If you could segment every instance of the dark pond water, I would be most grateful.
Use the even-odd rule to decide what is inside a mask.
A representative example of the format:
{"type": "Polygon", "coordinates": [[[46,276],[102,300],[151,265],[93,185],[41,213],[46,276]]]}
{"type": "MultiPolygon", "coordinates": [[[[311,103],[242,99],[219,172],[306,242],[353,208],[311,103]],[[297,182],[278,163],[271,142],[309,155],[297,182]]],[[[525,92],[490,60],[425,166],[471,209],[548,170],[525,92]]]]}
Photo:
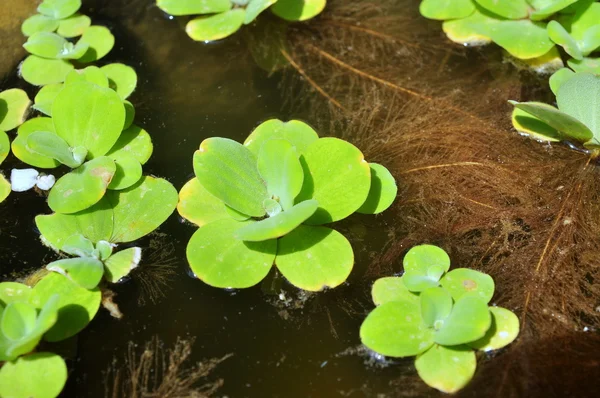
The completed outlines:
{"type": "MultiPolygon", "coordinates": [[[[422,386],[415,376],[412,360],[396,361],[387,367],[360,349],[359,326],[371,307],[369,287],[377,275],[368,271],[377,258],[379,267],[397,272],[401,269],[400,256],[380,260],[392,238],[399,240],[404,231],[400,225],[401,213],[397,208],[377,217],[354,216],[336,226],[352,243],[356,257],[355,269],[346,284],[334,290],[306,296],[273,276],[268,283],[240,291],[225,291],[212,288],[189,276],[184,247],[195,230],[174,214],[153,236],[143,241],[146,261],[171,270],[163,284],[154,284],[161,294],[150,294],[143,281],[156,281],[158,276],[141,266],[140,275],[116,287],[116,301],[125,317],[118,321],[103,310],[79,336],[65,397],[104,397],[113,382],[103,376],[117,358],[121,363],[131,340],[141,346],[156,335],[168,348],[179,338],[195,338],[191,362],[234,354],[211,373],[210,379],[223,378],[224,384],[215,395],[225,397],[358,397],[437,396],[435,391],[422,386]]],[[[328,125],[309,103],[289,101],[301,91],[287,87],[283,72],[270,75],[255,65],[243,32],[221,43],[205,44],[192,42],[184,32],[183,22],[166,18],[149,0],[115,1],[84,1],[84,11],[97,24],[109,25],[118,44],[102,62],[122,62],[135,67],[140,80],[136,91],[130,99],[137,109],[136,122],[152,134],[155,150],[144,171],[169,179],[178,190],[192,175],[192,154],[205,137],[220,136],[243,140],[256,125],[269,118],[301,119],[311,124],[328,125]]],[[[538,348],[558,363],[549,371],[531,366],[531,374],[518,375],[520,388],[497,396],[594,396],[593,389],[600,386],[599,371],[587,362],[591,351],[600,354],[598,342],[593,339],[578,353],[560,351],[568,342],[589,339],[582,335],[563,340],[552,339],[527,346],[532,356],[538,348]],[[560,380],[561,369],[580,367],[581,380],[575,371],[560,380]]],[[[55,258],[54,254],[40,245],[32,215],[49,212],[44,199],[34,193],[12,194],[0,209],[0,275],[4,278],[22,275],[55,258]]],[[[496,50],[452,57],[451,66],[435,75],[406,71],[421,79],[431,81],[432,91],[436,83],[479,73],[478,63],[502,64],[496,50]]],[[[484,368],[490,360],[482,357],[473,386],[464,393],[470,396],[491,396],[485,388],[486,381],[507,376],[484,368]]],[[[478,94],[478,84],[497,78],[488,71],[472,79],[463,89],[471,96],[478,94]]],[[[33,97],[36,92],[14,74],[4,77],[1,88],[22,87],[33,97]]],[[[431,27],[430,38],[444,43],[437,23],[421,20],[421,28],[431,27]]],[[[535,83],[537,79],[511,72],[500,79],[524,80],[535,83]]],[[[436,52],[423,62],[439,64],[447,54],[436,52]]],[[[521,94],[533,96],[535,84],[520,85],[521,94]]],[[[406,14],[414,17],[418,1],[396,3],[412,7],[406,14]]],[[[495,95],[508,99],[513,94],[499,85],[495,95]]],[[[18,164],[11,156],[2,167],[6,171],[18,164]]],[[[346,136],[360,145],[370,139],[346,136]]],[[[527,361],[524,356],[512,356],[510,360],[527,361]]],[[[378,150],[371,145],[370,153],[377,157],[378,150]]],[[[509,360],[500,353],[495,360],[509,360]]],[[[512,66],[503,65],[500,70],[510,70],[512,66]]],[[[379,162],[393,161],[382,156],[379,162]]],[[[320,130],[321,136],[332,133],[320,130]]]]}

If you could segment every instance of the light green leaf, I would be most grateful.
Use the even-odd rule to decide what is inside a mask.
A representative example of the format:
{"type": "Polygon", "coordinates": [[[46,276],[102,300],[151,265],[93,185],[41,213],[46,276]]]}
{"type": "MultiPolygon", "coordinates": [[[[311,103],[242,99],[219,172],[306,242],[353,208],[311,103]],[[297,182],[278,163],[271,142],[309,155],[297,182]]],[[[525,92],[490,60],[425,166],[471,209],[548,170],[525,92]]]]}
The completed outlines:
{"type": "MultiPolygon", "coordinates": [[[[229,217],[232,218],[237,221],[245,221],[251,218],[250,216],[246,215],[235,210],[228,206],[223,204],[227,213],[228,213],[229,217]]],[[[272,209],[265,207],[266,210],[268,215],[270,216],[272,215],[268,212],[272,209]]],[[[279,208],[281,211],[281,207],[277,204],[279,203],[275,202],[279,208]]],[[[267,199],[264,201],[268,201],[272,199],[267,199]]]]}
{"type": "Polygon", "coordinates": [[[557,130],[553,128],[534,116],[516,107],[513,110],[511,119],[513,126],[518,132],[538,141],[549,142],[557,142],[567,138],[567,137],[557,130]]]}
{"type": "Polygon", "coordinates": [[[88,16],[81,14],[75,14],[67,18],[60,21],[57,29],[57,33],[62,36],[66,38],[72,38],[80,36],[91,26],[91,20],[88,16]]]}
{"type": "Polygon", "coordinates": [[[65,80],[66,76],[74,67],[71,63],[60,59],[45,59],[34,55],[30,55],[25,60],[21,66],[20,73],[23,79],[32,85],[41,86],[51,84],[61,83],[65,80]]]}
{"type": "Polygon", "coordinates": [[[206,42],[218,40],[225,38],[234,33],[241,28],[245,18],[245,10],[241,8],[237,8],[225,12],[204,17],[199,17],[192,20],[186,25],[186,32],[193,40],[206,42]]]}
{"type": "Polygon", "coordinates": [[[88,47],[87,43],[80,43],[74,45],[58,34],[50,32],[40,32],[32,35],[23,46],[29,53],[43,58],[54,59],[76,59],[82,56],[87,51],[88,47]]]}
{"type": "Polygon", "coordinates": [[[427,289],[420,293],[420,305],[422,318],[425,324],[429,327],[434,327],[438,322],[443,321],[449,316],[452,310],[453,302],[451,295],[446,289],[439,287],[431,287],[433,288],[427,289]]]}
{"type": "Polygon", "coordinates": [[[490,35],[490,27],[498,21],[491,18],[476,10],[475,12],[466,18],[457,19],[444,22],[442,26],[444,32],[450,40],[463,45],[476,46],[487,44],[491,41],[490,35]]]}
{"type": "Polygon", "coordinates": [[[563,47],[568,54],[577,59],[582,59],[583,55],[581,50],[577,42],[558,21],[550,21],[547,26],[548,35],[553,42],[563,47]]]}
{"type": "Polygon", "coordinates": [[[7,156],[10,151],[10,141],[8,136],[4,131],[0,130],[0,165],[5,160],[7,156]]]}
{"type": "Polygon", "coordinates": [[[456,268],[444,275],[440,281],[441,286],[445,288],[452,296],[455,301],[467,294],[476,296],[488,304],[493,297],[495,286],[492,277],[487,274],[475,270],[464,268],[456,268]]]}
{"type": "Polygon", "coordinates": [[[600,58],[584,58],[581,60],[569,59],[567,62],[568,66],[576,72],[586,72],[591,73],[595,75],[600,75],[600,58]]]}
{"type": "Polygon", "coordinates": [[[40,13],[48,16],[57,20],[64,19],[74,14],[78,11],[81,6],[81,0],[45,0],[38,6],[37,11],[40,13]]]}
{"type": "Polygon", "coordinates": [[[316,16],[322,12],[326,5],[326,0],[278,0],[271,8],[272,12],[276,15],[288,21],[302,21],[310,19],[316,16]]]}
{"type": "Polygon", "coordinates": [[[138,266],[141,260],[142,250],[138,247],[132,247],[113,254],[104,262],[105,270],[105,279],[109,282],[116,283],[121,279],[129,274],[132,270],[138,266]]]}
{"type": "Polygon", "coordinates": [[[14,301],[28,301],[31,293],[31,288],[27,285],[15,282],[0,282],[0,306],[4,305],[5,306],[10,303],[14,301]]]}
{"type": "Polygon", "coordinates": [[[137,183],[142,177],[143,169],[142,171],[142,166],[134,156],[126,153],[121,153],[117,155],[108,155],[115,161],[116,167],[116,171],[107,189],[116,190],[120,190],[128,188],[137,183]]]}
{"type": "Polygon", "coordinates": [[[575,72],[568,68],[561,68],[552,75],[549,80],[550,87],[553,93],[557,95],[559,89],[562,84],[574,76],[575,72]]]}
{"type": "Polygon", "coordinates": [[[484,351],[496,350],[506,346],[515,340],[519,333],[520,326],[518,317],[510,310],[500,307],[489,307],[492,317],[492,324],[483,338],[470,343],[469,346],[484,351]]]}
{"type": "Polygon", "coordinates": [[[26,93],[20,89],[10,89],[0,92],[0,130],[5,131],[9,131],[21,125],[25,120],[31,102],[26,93]]]}
{"type": "Polygon", "coordinates": [[[505,18],[512,19],[521,19],[527,17],[529,14],[529,5],[526,0],[505,0],[500,2],[497,0],[475,0],[480,6],[493,13],[505,18]]]}
{"type": "Polygon", "coordinates": [[[244,21],[244,24],[249,24],[256,19],[257,16],[264,11],[279,0],[250,0],[246,8],[246,13],[244,21]]]}
{"type": "Polygon", "coordinates": [[[262,179],[266,182],[268,194],[280,203],[283,210],[290,210],[294,204],[294,199],[300,192],[303,184],[304,172],[295,149],[289,141],[278,139],[273,139],[264,143],[260,151],[257,162],[258,170],[262,179]]]}
{"type": "Polygon", "coordinates": [[[40,155],[30,150],[27,146],[27,140],[30,135],[37,131],[45,131],[54,132],[54,126],[51,118],[43,117],[39,117],[28,120],[20,126],[17,132],[17,136],[11,145],[13,154],[22,161],[33,166],[41,168],[54,168],[59,166],[60,162],[52,158],[40,155]]]}
{"type": "Polygon", "coordinates": [[[57,180],[48,197],[48,204],[51,209],[58,213],[72,214],[86,209],[98,202],[105,194],[107,187],[116,171],[115,161],[107,157],[99,157],[85,163],[76,169],[57,180]]]}
{"type": "Polygon", "coordinates": [[[31,303],[38,308],[42,307],[52,295],[58,294],[60,298],[58,304],[58,319],[55,325],[45,334],[44,338],[46,341],[53,342],[64,340],[80,332],[93,319],[99,308],[101,300],[101,293],[99,289],[88,290],[78,285],[62,275],[54,272],[48,274],[33,287],[31,298],[31,303]]]}
{"type": "Polygon", "coordinates": [[[95,288],[99,283],[104,273],[104,268],[102,263],[97,259],[90,257],[78,257],[76,258],[71,258],[54,261],[46,266],[49,271],[53,271],[63,275],[76,283],[82,287],[90,290],[95,288]]]}
{"type": "Polygon", "coordinates": [[[178,198],[177,191],[169,182],[163,179],[145,176],[137,184],[124,190],[107,192],[107,197],[113,207],[113,232],[110,241],[114,243],[134,241],[148,234],[160,226],[173,212],[177,204],[178,198]]]}
{"type": "Polygon", "coordinates": [[[337,287],[347,279],[354,265],[354,256],[351,245],[343,235],[331,228],[301,225],[291,232],[278,240],[277,256],[275,260],[277,267],[284,277],[295,286],[308,291],[320,291],[324,289],[337,287]]]}
{"type": "Polygon", "coordinates": [[[176,16],[201,14],[220,13],[230,10],[232,6],[231,0],[157,0],[157,6],[166,13],[176,16]]]}
{"type": "Polygon", "coordinates": [[[76,61],[83,63],[88,63],[96,61],[102,58],[109,53],[112,48],[114,47],[115,39],[109,29],[103,26],[90,26],[85,31],[77,44],[87,44],[89,47],[85,54],[76,61]]]}
{"type": "Polygon", "coordinates": [[[313,216],[305,222],[310,225],[318,225],[340,220],[345,218],[359,209],[368,197],[371,182],[369,165],[364,159],[363,154],[353,145],[345,141],[335,138],[322,138],[313,142],[306,150],[300,159],[304,170],[304,181],[302,189],[296,199],[296,203],[313,198],[318,201],[319,207],[313,216]]]}
{"type": "MultiPolygon", "coordinates": [[[[268,198],[263,201],[263,207],[267,213],[268,217],[272,217],[282,212],[283,210],[279,202],[273,199],[268,198]]],[[[243,213],[237,213],[242,217],[243,213]]],[[[234,211],[236,210],[230,209],[234,211]]]]}
{"type": "Polygon", "coordinates": [[[126,115],[124,124],[123,129],[125,130],[131,127],[132,124],[135,118],[135,108],[131,102],[127,100],[124,100],[123,103],[125,110],[126,115]]]}
{"type": "Polygon", "coordinates": [[[442,248],[432,245],[425,244],[412,247],[406,254],[403,260],[403,266],[406,271],[412,271],[419,272],[425,275],[431,266],[440,267],[445,273],[450,267],[450,259],[447,253],[442,248]]]}
{"type": "Polygon", "coordinates": [[[132,67],[119,63],[107,64],[101,68],[102,72],[107,76],[110,84],[110,87],[118,93],[122,99],[127,99],[132,94],[136,87],[137,83],[137,75],[135,71],[132,67]]]}
{"type": "Polygon", "coordinates": [[[51,353],[41,352],[18,358],[15,362],[6,362],[0,369],[0,396],[7,398],[54,398],[58,396],[62,390],[67,380],[67,367],[64,361],[60,356],[51,353]],[[36,382],[31,382],[33,378],[36,382]]]}
{"type": "Polygon", "coordinates": [[[489,37],[497,44],[502,47],[513,56],[519,59],[531,59],[543,56],[551,50],[554,44],[550,38],[545,24],[524,19],[525,20],[499,20],[489,25],[489,37]]]}
{"type": "Polygon", "coordinates": [[[271,119],[262,123],[257,127],[253,131],[247,138],[244,143],[245,146],[258,156],[264,143],[274,139],[281,139],[290,142],[295,148],[298,155],[302,155],[308,146],[319,138],[316,132],[310,126],[303,122],[297,120],[293,120],[286,122],[276,119],[271,119]]]}
{"type": "Polygon", "coordinates": [[[11,340],[16,341],[26,338],[34,329],[36,324],[37,312],[35,308],[26,302],[16,301],[7,305],[2,314],[0,321],[0,330],[4,336],[11,340]]]}
{"type": "Polygon", "coordinates": [[[491,315],[486,303],[478,297],[471,295],[465,295],[455,302],[454,306],[450,315],[442,322],[436,324],[436,330],[434,338],[436,343],[447,346],[458,345],[475,341],[483,337],[491,326],[491,315]]]}
{"type": "Polygon", "coordinates": [[[65,84],[70,84],[81,81],[89,82],[97,85],[104,88],[108,88],[109,84],[108,79],[104,73],[101,69],[95,66],[89,66],[83,69],[71,71],[65,78],[65,84]]]}
{"type": "Polygon", "coordinates": [[[78,168],[83,162],[85,156],[76,159],[71,149],[67,143],[55,133],[46,131],[36,131],[27,136],[26,146],[29,151],[42,156],[45,158],[52,158],[71,168],[78,168]]]}
{"type": "Polygon", "coordinates": [[[88,82],[77,82],[65,86],[56,97],[52,109],[53,120],[56,132],[60,136],[72,147],[82,146],[88,149],[88,158],[94,158],[106,154],[117,141],[125,121],[125,110],[121,99],[112,89],[103,88],[88,82]]]}
{"type": "Polygon", "coordinates": [[[199,226],[202,226],[217,220],[232,218],[228,212],[223,202],[211,194],[202,186],[197,178],[193,178],[184,185],[179,193],[179,201],[177,207],[179,213],[182,217],[199,226]]]}
{"type": "Polygon", "coordinates": [[[436,344],[427,351],[419,355],[415,361],[415,366],[420,377],[426,384],[442,392],[451,394],[457,392],[470,382],[475,372],[476,366],[476,357],[474,351],[468,347],[462,345],[450,347],[446,347],[436,344]]]}
{"type": "Polygon", "coordinates": [[[206,139],[201,143],[200,148],[194,155],[194,170],[197,178],[206,190],[237,211],[255,217],[262,217],[265,213],[262,203],[268,196],[266,187],[258,171],[256,157],[244,146],[230,139],[214,137],[206,139]]]}
{"type": "MultiPolygon", "coordinates": [[[[105,261],[112,255],[113,249],[113,244],[107,241],[103,240],[100,240],[96,245],[95,249],[95,253],[101,261],[105,261]]],[[[105,268],[105,272],[109,272],[106,270],[105,268]]],[[[140,255],[141,257],[141,253],[140,251],[140,255]]],[[[107,276],[105,273],[105,277],[107,276]]]]}
{"type": "Polygon", "coordinates": [[[543,5],[540,7],[537,6],[535,1],[530,1],[536,10],[529,13],[529,18],[534,21],[538,21],[543,20],[556,13],[562,10],[570,5],[574,3],[579,0],[555,0],[550,2],[542,1],[543,5]]]}
{"type": "Polygon", "coordinates": [[[7,181],[3,174],[0,171],[0,203],[1,203],[7,198],[11,191],[11,182],[7,181]]]}
{"type": "Polygon", "coordinates": [[[391,301],[378,306],[367,316],[360,329],[360,336],[362,343],[370,349],[382,355],[394,357],[404,357],[417,355],[427,350],[434,344],[433,337],[433,330],[427,327],[422,321],[419,306],[414,304],[414,300],[408,301],[391,301]]]}
{"type": "Polygon", "coordinates": [[[222,288],[247,288],[260,282],[268,273],[272,266],[277,249],[277,240],[271,240],[260,242],[245,242],[234,238],[234,234],[238,229],[254,221],[239,222],[231,219],[221,219],[207,224],[196,231],[190,240],[187,247],[187,258],[191,268],[197,278],[212,286],[222,288]]]}
{"type": "Polygon", "coordinates": [[[367,199],[357,211],[358,213],[369,214],[378,214],[384,211],[391,206],[397,195],[397,187],[395,179],[385,167],[376,163],[369,163],[371,178],[371,183],[369,193],[367,199]]]}
{"type": "Polygon", "coordinates": [[[42,87],[35,96],[33,108],[49,116],[53,115],[52,114],[51,110],[54,101],[59,92],[61,91],[64,86],[62,83],[57,83],[55,84],[49,84],[42,87]]]}
{"type": "Polygon", "coordinates": [[[22,34],[28,37],[34,35],[35,33],[44,32],[54,32],[59,26],[59,21],[55,19],[42,14],[35,14],[24,21],[21,27],[22,34]]]}
{"type": "Polygon", "coordinates": [[[81,234],[74,234],[64,240],[64,242],[60,250],[66,253],[74,256],[83,257],[91,257],[94,250],[94,246],[93,242],[85,237],[81,234]]]}
{"type": "Polygon", "coordinates": [[[393,301],[411,301],[415,306],[419,306],[419,296],[416,294],[409,291],[404,284],[402,277],[385,277],[377,279],[372,287],[371,296],[374,304],[378,306],[385,303],[393,301]]]}
{"type": "Polygon", "coordinates": [[[576,11],[571,20],[570,31],[572,36],[579,46],[584,56],[588,55],[600,46],[600,26],[597,21],[600,21],[600,3],[593,1],[583,1],[576,4],[576,11]]]}
{"type": "Polygon", "coordinates": [[[419,8],[421,15],[429,19],[442,20],[458,19],[467,17],[475,11],[475,6],[472,0],[423,0],[420,4],[419,8]]]}
{"type": "Polygon", "coordinates": [[[318,206],[318,202],[314,200],[307,200],[296,205],[291,208],[276,215],[246,226],[238,230],[235,234],[236,238],[246,241],[263,241],[278,238],[287,234],[294,230],[314,213],[318,206]]]}
{"type": "Polygon", "coordinates": [[[585,125],[593,134],[596,140],[600,140],[600,77],[585,73],[578,73],[574,77],[563,84],[560,88],[557,95],[557,103],[560,110],[585,125]]]}

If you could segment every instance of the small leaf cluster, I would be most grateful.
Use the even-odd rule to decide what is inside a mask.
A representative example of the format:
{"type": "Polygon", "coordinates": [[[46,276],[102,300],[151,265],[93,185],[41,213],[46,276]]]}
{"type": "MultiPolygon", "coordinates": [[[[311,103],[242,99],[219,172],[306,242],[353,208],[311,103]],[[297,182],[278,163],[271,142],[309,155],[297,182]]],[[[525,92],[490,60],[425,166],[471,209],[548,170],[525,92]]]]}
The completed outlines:
{"type": "Polygon", "coordinates": [[[501,348],[511,343],[519,334],[519,321],[515,314],[504,308],[488,305],[493,296],[495,287],[493,279],[485,273],[465,268],[457,268],[450,271],[450,260],[444,249],[431,245],[420,245],[410,249],[403,259],[404,273],[401,277],[389,277],[378,279],[372,287],[372,298],[377,307],[367,316],[360,329],[360,336],[363,344],[377,353],[392,357],[416,356],[415,365],[420,378],[430,386],[444,392],[453,393],[464,387],[473,377],[476,366],[476,356],[474,350],[489,351],[501,348]]]}
{"type": "Polygon", "coordinates": [[[353,268],[354,257],[351,245],[341,233],[321,225],[341,220],[356,212],[371,214],[380,213],[389,207],[395,199],[397,191],[395,180],[386,168],[378,164],[366,162],[362,153],[354,145],[336,138],[319,138],[316,132],[305,123],[294,120],[285,123],[275,118],[260,124],[246,139],[244,145],[226,138],[209,138],[203,141],[193,160],[195,176],[180,190],[178,210],[183,217],[200,227],[190,239],[187,249],[187,257],[192,270],[199,279],[212,286],[224,288],[245,288],[257,284],[267,275],[274,263],[290,283],[304,290],[317,291],[327,287],[335,287],[345,281],[353,268]]]}
{"type": "Polygon", "coordinates": [[[566,141],[576,144],[581,144],[587,148],[595,150],[600,148],[600,76],[585,72],[575,72],[571,71],[553,75],[550,81],[551,88],[556,95],[557,107],[539,102],[522,102],[510,101],[515,107],[512,116],[513,125],[516,130],[537,140],[547,142],[566,141]]]}
{"type": "Polygon", "coordinates": [[[561,48],[578,63],[584,65],[590,62],[596,62],[594,58],[589,59],[600,47],[600,2],[589,0],[519,0],[507,1],[485,0],[423,0],[420,5],[420,13],[427,18],[444,21],[443,30],[452,41],[467,45],[481,45],[493,42],[506,50],[509,54],[518,59],[525,60],[527,64],[538,70],[556,69],[556,65],[563,65],[557,46],[561,48]]]}
{"type": "Polygon", "coordinates": [[[303,21],[314,17],[323,11],[326,5],[326,0],[208,0],[204,1],[184,0],[157,0],[157,6],[165,12],[173,16],[202,15],[189,21],[186,27],[186,32],[193,40],[205,42],[219,40],[227,37],[239,30],[243,26],[251,23],[264,11],[269,8],[274,14],[288,21],[303,21]]]}
{"type": "Polygon", "coordinates": [[[38,13],[25,20],[21,27],[22,32],[29,40],[22,46],[31,54],[21,65],[20,73],[25,80],[31,84],[39,86],[62,83],[75,67],[73,63],[80,65],[94,62],[104,57],[114,47],[115,39],[110,30],[103,26],[91,25],[91,20],[88,16],[78,13],[81,6],[81,0],[45,0],[38,6],[38,13]]]}

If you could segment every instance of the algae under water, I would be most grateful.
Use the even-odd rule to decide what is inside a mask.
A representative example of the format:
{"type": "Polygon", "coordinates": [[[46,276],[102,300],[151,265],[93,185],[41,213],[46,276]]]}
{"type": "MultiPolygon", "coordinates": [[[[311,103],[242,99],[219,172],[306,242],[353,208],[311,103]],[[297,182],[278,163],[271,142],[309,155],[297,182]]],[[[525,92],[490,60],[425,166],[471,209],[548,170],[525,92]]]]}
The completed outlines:
{"type": "MultiPolygon", "coordinates": [[[[176,214],[141,245],[146,249],[138,272],[114,289],[123,318],[117,321],[104,309],[78,337],[64,397],[127,396],[112,390],[113,379],[105,372],[121,364],[133,341],[141,351],[156,336],[169,347],[181,339],[194,339],[189,363],[234,354],[214,368],[206,380],[223,379],[223,385],[212,395],[228,397],[440,396],[420,381],[409,358],[385,363],[361,349],[357,330],[372,306],[368,293],[375,278],[401,272],[401,257],[413,244],[435,243],[449,252],[453,266],[472,267],[493,275],[498,287],[493,302],[512,310],[521,318],[523,333],[511,346],[478,361],[478,372],[460,396],[593,396],[600,385],[599,289],[600,209],[597,160],[561,145],[542,145],[511,133],[508,99],[544,101],[551,97],[545,81],[504,62],[498,48],[462,49],[446,41],[437,23],[418,16],[418,1],[332,1],[321,18],[291,28],[283,55],[292,66],[270,75],[256,65],[247,44],[261,39],[242,32],[222,42],[203,44],[188,39],[181,19],[168,20],[151,0],[122,1],[84,0],[82,11],[113,31],[117,44],[104,62],[123,62],[135,68],[141,81],[131,99],[136,107],[136,121],[151,134],[156,150],[146,167],[150,173],[166,178],[179,189],[192,176],[192,155],[202,140],[215,135],[240,140],[261,122],[271,117],[306,120],[322,135],[341,136],[363,149],[367,158],[386,165],[399,181],[398,202],[379,217],[354,216],[337,226],[355,247],[355,268],[346,284],[328,292],[305,295],[273,276],[254,288],[236,291],[216,290],[189,276],[184,248],[196,227],[181,223],[176,214]]],[[[21,276],[57,258],[39,243],[33,215],[49,212],[43,197],[31,192],[11,195],[0,208],[0,274],[2,280],[21,276]]],[[[16,67],[25,54],[8,46],[0,89],[23,87],[33,99],[35,90],[16,76],[16,67]]],[[[18,46],[24,39],[18,30],[21,20],[34,11],[34,1],[7,0],[20,20],[0,27],[0,33],[18,46]]],[[[19,165],[12,155],[2,164],[5,171],[19,165]]]]}

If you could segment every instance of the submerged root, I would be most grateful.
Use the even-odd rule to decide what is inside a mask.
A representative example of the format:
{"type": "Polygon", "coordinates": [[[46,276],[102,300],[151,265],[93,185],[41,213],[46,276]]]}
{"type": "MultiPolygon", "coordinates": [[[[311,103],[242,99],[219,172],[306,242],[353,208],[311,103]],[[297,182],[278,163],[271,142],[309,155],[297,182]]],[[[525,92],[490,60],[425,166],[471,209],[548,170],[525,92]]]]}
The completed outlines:
{"type": "Polygon", "coordinates": [[[164,236],[155,233],[152,238],[148,247],[143,250],[142,264],[131,272],[131,276],[134,282],[140,286],[140,292],[138,302],[139,305],[145,305],[148,301],[154,304],[166,296],[167,292],[172,288],[172,280],[176,277],[177,261],[175,254],[175,247],[173,243],[166,240],[164,236]]]}

